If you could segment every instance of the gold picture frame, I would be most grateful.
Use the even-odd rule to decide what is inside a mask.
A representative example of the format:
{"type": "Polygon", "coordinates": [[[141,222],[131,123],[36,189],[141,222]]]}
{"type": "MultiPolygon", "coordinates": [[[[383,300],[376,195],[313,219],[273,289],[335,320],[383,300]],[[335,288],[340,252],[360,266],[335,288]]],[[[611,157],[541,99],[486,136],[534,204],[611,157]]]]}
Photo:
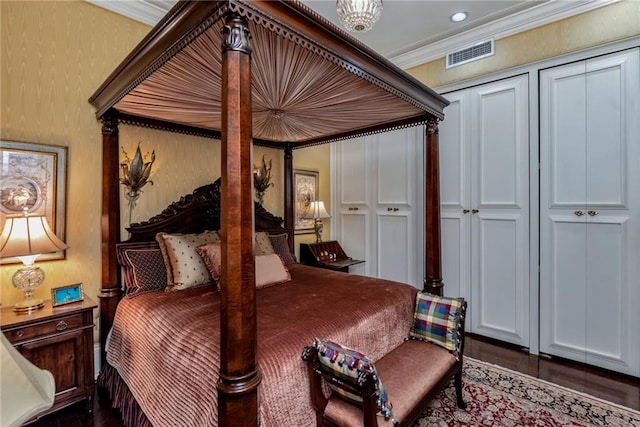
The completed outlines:
{"type": "Polygon", "coordinates": [[[54,307],[62,305],[76,302],[85,300],[84,299],[83,287],[82,283],[76,283],[76,284],[59,287],[51,289],[52,301],[52,306],[54,307]]]}
{"type": "Polygon", "coordinates": [[[318,200],[319,194],[318,184],[319,182],[319,171],[299,170],[294,169],[294,183],[293,187],[294,191],[294,230],[295,234],[305,234],[314,233],[314,220],[303,218],[310,206],[312,202],[318,200]]]}
{"type": "MultiPolygon", "coordinates": [[[[67,148],[63,147],[32,143],[1,140],[0,145],[0,227],[4,223],[5,217],[10,216],[21,215],[24,209],[30,214],[44,215],[51,228],[59,239],[65,242],[65,230],[67,148]]],[[[65,259],[65,250],[53,253],[40,255],[39,260],[65,259]]],[[[2,258],[0,264],[19,263],[17,258],[2,258]]]]}

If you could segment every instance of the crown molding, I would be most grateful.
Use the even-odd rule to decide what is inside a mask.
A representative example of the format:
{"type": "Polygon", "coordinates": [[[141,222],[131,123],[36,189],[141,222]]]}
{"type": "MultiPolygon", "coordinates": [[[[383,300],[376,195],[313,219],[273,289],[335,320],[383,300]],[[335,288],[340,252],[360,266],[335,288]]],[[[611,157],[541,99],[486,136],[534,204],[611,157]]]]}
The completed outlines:
{"type": "Polygon", "coordinates": [[[143,1],[98,0],[84,0],[90,3],[103,8],[151,26],[153,26],[161,20],[167,12],[167,9],[153,5],[153,4],[143,1]]]}
{"type": "Polygon", "coordinates": [[[400,55],[390,58],[393,63],[399,67],[405,69],[426,63],[436,59],[445,57],[447,53],[457,51],[472,46],[480,41],[491,39],[496,40],[550,23],[621,1],[622,0],[588,0],[584,1],[566,0],[553,0],[483,25],[400,55]]]}

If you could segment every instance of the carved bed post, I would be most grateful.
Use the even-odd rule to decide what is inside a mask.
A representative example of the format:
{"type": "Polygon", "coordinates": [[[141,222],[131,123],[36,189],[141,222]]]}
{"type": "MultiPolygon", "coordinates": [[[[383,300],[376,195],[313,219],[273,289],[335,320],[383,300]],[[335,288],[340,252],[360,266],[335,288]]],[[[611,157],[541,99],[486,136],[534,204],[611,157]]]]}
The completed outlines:
{"type": "Polygon", "coordinates": [[[257,334],[256,329],[255,270],[253,250],[253,163],[252,159],[251,60],[250,36],[245,18],[233,13],[228,13],[222,32],[222,153],[221,214],[222,259],[221,268],[221,365],[218,386],[219,426],[256,426],[258,418],[257,409],[257,389],[261,380],[256,361],[257,334]]]}
{"type": "Polygon", "coordinates": [[[116,114],[112,112],[102,117],[102,154],[103,158],[102,185],[101,230],[101,267],[102,273],[101,288],[98,296],[100,300],[100,328],[101,360],[102,366],[106,361],[105,343],[108,333],[112,325],[120,295],[119,269],[116,257],[116,244],[119,240],[120,227],[119,184],[119,134],[116,114]]]}
{"type": "Polygon", "coordinates": [[[438,118],[429,118],[426,127],[425,167],[425,277],[423,289],[428,292],[442,296],[443,290],[441,252],[440,209],[439,184],[439,152],[438,118]]]}
{"type": "MultiPolygon", "coordinates": [[[[293,183],[293,149],[291,143],[287,143],[284,150],[284,208],[285,228],[293,231],[294,225],[294,216],[293,183]]],[[[295,248],[294,239],[290,238],[289,245],[292,253],[295,253],[295,248]]]]}

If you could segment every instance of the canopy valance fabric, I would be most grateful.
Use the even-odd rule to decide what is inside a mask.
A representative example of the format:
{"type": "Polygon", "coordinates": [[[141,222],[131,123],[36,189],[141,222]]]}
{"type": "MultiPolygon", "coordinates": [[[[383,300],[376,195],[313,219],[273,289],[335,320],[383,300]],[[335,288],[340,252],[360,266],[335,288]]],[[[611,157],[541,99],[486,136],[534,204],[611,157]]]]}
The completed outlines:
{"type": "Polygon", "coordinates": [[[252,104],[253,136],[255,141],[264,143],[287,142],[299,146],[335,140],[346,135],[361,134],[363,129],[387,130],[426,121],[427,116],[442,118],[442,111],[447,101],[302,4],[294,2],[274,2],[219,1],[179,3],[89,100],[97,107],[99,116],[112,108],[124,114],[214,131],[221,130],[222,80],[222,38],[223,18],[226,12],[233,11],[247,18],[251,44],[252,104]],[[180,37],[170,37],[166,32],[169,23],[186,29],[180,37]],[[290,23],[276,18],[286,13],[290,23]],[[149,53],[162,49],[161,53],[152,58],[149,53]]]}

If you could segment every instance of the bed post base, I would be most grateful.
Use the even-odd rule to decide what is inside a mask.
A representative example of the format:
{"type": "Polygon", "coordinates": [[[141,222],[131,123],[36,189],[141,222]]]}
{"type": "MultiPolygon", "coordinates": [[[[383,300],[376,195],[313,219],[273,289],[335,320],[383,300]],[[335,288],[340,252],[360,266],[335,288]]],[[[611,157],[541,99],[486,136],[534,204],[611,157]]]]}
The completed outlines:
{"type": "Polygon", "coordinates": [[[425,276],[423,288],[427,292],[442,296],[443,290],[441,252],[440,209],[439,184],[439,146],[438,119],[432,117],[427,120],[426,126],[425,167],[425,276]]]}

